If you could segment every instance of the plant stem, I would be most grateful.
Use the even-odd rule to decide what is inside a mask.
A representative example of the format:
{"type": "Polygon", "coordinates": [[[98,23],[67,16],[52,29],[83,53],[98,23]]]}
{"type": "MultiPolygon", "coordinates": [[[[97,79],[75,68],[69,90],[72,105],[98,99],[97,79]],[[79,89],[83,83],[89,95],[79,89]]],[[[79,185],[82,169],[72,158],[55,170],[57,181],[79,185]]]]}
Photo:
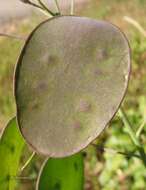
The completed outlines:
{"type": "Polygon", "coordinates": [[[60,6],[59,8],[58,0],[55,0],[56,7],[59,15],[61,15],[60,6]]]}
{"type": "Polygon", "coordinates": [[[138,139],[142,131],[143,130],[146,123],[145,120],[144,120],[138,129],[136,133],[136,136],[138,139]]]}
{"type": "Polygon", "coordinates": [[[142,160],[145,167],[146,167],[146,156],[145,151],[141,144],[139,140],[136,136],[134,130],[133,132],[132,125],[130,123],[126,114],[122,108],[119,109],[119,114],[127,130],[127,132],[131,138],[132,141],[135,146],[139,152],[141,157],[141,161],[142,160]]]}
{"type": "Polygon", "coordinates": [[[57,14],[55,13],[54,13],[50,10],[49,10],[45,4],[40,0],[38,0],[38,2],[42,7],[43,9],[47,11],[50,15],[55,16],[57,14]]]}
{"type": "Polygon", "coordinates": [[[49,15],[48,15],[48,11],[47,11],[41,6],[37,4],[32,2],[29,0],[25,1],[22,1],[22,2],[30,5],[37,8],[46,15],[48,16],[50,16],[50,12],[49,15]]]}
{"type": "Polygon", "coordinates": [[[38,179],[37,178],[31,177],[27,176],[29,177],[25,176],[27,177],[23,176],[14,176],[9,179],[14,180],[20,180],[18,181],[22,180],[26,181],[30,180],[31,181],[38,179]]]}
{"type": "Polygon", "coordinates": [[[141,34],[145,37],[146,37],[146,30],[136,21],[134,19],[127,16],[124,16],[123,19],[134,26],[137,30],[138,29],[141,34]]]}
{"type": "Polygon", "coordinates": [[[0,37],[7,37],[18,40],[27,40],[23,37],[17,36],[9,34],[0,33],[0,37]]]}
{"type": "Polygon", "coordinates": [[[33,152],[26,162],[22,167],[20,171],[22,172],[29,164],[35,155],[35,152],[33,152]]]}
{"type": "Polygon", "coordinates": [[[100,151],[109,153],[114,154],[118,154],[122,155],[126,157],[135,157],[141,159],[140,155],[136,154],[135,154],[132,152],[124,152],[109,148],[97,145],[93,143],[90,145],[93,145],[96,149],[100,151]]]}
{"type": "Polygon", "coordinates": [[[73,15],[74,15],[74,1],[76,0],[71,0],[71,10],[70,14],[73,15]]]}
{"type": "Polygon", "coordinates": [[[135,145],[135,146],[140,147],[141,147],[141,146],[137,138],[136,137],[135,132],[134,132],[130,123],[127,117],[127,116],[122,108],[119,109],[119,114],[126,128],[127,133],[130,135],[131,139],[135,145]]]}
{"type": "Polygon", "coordinates": [[[42,7],[30,1],[28,1],[28,4],[40,9],[44,10],[42,7]]]}

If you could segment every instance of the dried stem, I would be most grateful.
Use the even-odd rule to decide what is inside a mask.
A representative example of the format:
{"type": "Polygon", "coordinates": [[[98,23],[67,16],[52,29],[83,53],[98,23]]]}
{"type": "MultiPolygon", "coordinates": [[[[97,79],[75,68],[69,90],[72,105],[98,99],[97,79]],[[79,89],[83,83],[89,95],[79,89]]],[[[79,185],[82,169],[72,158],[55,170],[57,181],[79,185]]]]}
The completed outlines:
{"type": "Polygon", "coordinates": [[[55,0],[56,7],[58,12],[58,15],[61,15],[61,11],[59,5],[58,0],[55,0]]]}
{"type": "Polygon", "coordinates": [[[48,13],[50,13],[48,14],[54,16],[55,14],[46,7],[44,3],[40,0],[38,0],[39,5],[30,1],[31,0],[19,0],[22,2],[30,5],[37,8],[46,15],[48,16],[47,12],[48,13]]]}
{"type": "Polygon", "coordinates": [[[20,171],[22,172],[29,164],[31,162],[35,155],[35,152],[33,152],[26,162],[23,166],[20,171]]]}
{"type": "Polygon", "coordinates": [[[37,8],[39,8],[43,10],[44,9],[40,6],[30,1],[29,1],[28,5],[29,4],[37,8]]]}
{"type": "Polygon", "coordinates": [[[74,15],[74,5],[75,1],[74,3],[75,0],[71,0],[71,10],[70,14],[73,15],[74,15]]]}
{"type": "Polygon", "coordinates": [[[27,39],[23,37],[22,37],[9,34],[1,33],[0,32],[0,37],[6,37],[18,40],[23,40],[23,41],[27,39]]]}
{"type": "Polygon", "coordinates": [[[55,16],[57,14],[55,13],[54,13],[49,9],[48,8],[41,0],[38,0],[38,2],[42,7],[45,11],[47,11],[50,15],[55,16]]]}
{"type": "Polygon", "coordinates": [[[146,36],[146,30],[136,21],[134,19],[127,16],[124,16],[123,19],[134,26],[135,28],[139,30],[139,33],[140,31],[145,38],[146,36]]]}

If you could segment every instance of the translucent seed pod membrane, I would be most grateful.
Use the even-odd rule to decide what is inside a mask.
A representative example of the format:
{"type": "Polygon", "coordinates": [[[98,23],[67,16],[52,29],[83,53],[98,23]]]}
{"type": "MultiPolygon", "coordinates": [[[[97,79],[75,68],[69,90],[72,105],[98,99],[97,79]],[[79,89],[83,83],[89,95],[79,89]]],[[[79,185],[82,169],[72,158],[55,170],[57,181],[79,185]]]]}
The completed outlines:
{"type": "Polygon", "coordinates": [[[26,140],[33,148],[36,152],[53,157],[63,157],[71,155],[83,149],[101,133],[117,111],[124,96],[127,88],[129,78],[130,66],[130,51],[128,42],[122,32],[115,26],[107,22],[94,20],[89,18],[70,16],[58,16],[41,23],[30,35],[25,44],[17,64],[15,76],[15,93],[17,108],[17,119],[21,132],[26,140]]]}

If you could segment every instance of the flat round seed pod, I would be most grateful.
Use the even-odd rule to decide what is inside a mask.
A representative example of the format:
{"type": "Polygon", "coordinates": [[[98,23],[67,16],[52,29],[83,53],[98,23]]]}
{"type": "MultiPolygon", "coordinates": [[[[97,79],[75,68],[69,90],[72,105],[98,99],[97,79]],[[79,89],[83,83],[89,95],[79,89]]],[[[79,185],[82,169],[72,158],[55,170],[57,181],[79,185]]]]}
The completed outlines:
{"type": "Polygon", "coordinates": [[[101,133],[107,124],[112,118],[116,112],[124,96],[128,83],[130,68],[130,52],[128,43],[123,34],[117,27],[109,23],[103,21],[99,21],[88,18],[69,16],[59,16],[41,23],[31,34],[27,40],[23,49],[16,68],[15,81],[15,93],[17,108],[17,117],[20,129],[27,142],[39,153],[53,157],[64,157],[76,153],[85,147],[101,133]]]}

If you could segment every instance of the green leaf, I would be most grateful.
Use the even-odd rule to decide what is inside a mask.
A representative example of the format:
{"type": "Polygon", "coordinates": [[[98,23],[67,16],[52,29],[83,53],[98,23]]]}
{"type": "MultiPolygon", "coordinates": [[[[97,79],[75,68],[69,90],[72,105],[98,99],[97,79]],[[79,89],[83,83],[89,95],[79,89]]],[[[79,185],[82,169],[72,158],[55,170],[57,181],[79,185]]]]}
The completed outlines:
{"type": "Polygon", "coordinates": [[[16,118],[12,118],[14,119],[10,120],[3,132],[0,141],[0,190],[14,190],[16,185],[16,178],[18,171],[19,167],[19,163],[21,155],[24,145],[25,144],[20,132],[19,131],[19,130],[16,123],[16,118]]]}
{"type": "Polygon", "coordinates": [[[37,185],[37,190],[83,190],[84,182],[84,170],[83,155],[80,153],[69,157],[58,159],[52,159],[54,158],[47,159],[42,167],[41,171],[38,178],[37,185]]]}
{"type": "Polygon", "coordinates": [[[65,157],[78,152],[84,148],[102,133],[105,127],[112,118],[118,109],[127,89],[130,69],[130,51],[128,43],[122,32],[115,26],[107,22],[94,20],[89,18],[85,18],[73,16],[58,16],[41,23],[31,34],[26,42],[17,65],[15,77],[15,93],[17,108],[17,116],[20,129],[27,142],[39,153],[53,157],[65,157]]]}

